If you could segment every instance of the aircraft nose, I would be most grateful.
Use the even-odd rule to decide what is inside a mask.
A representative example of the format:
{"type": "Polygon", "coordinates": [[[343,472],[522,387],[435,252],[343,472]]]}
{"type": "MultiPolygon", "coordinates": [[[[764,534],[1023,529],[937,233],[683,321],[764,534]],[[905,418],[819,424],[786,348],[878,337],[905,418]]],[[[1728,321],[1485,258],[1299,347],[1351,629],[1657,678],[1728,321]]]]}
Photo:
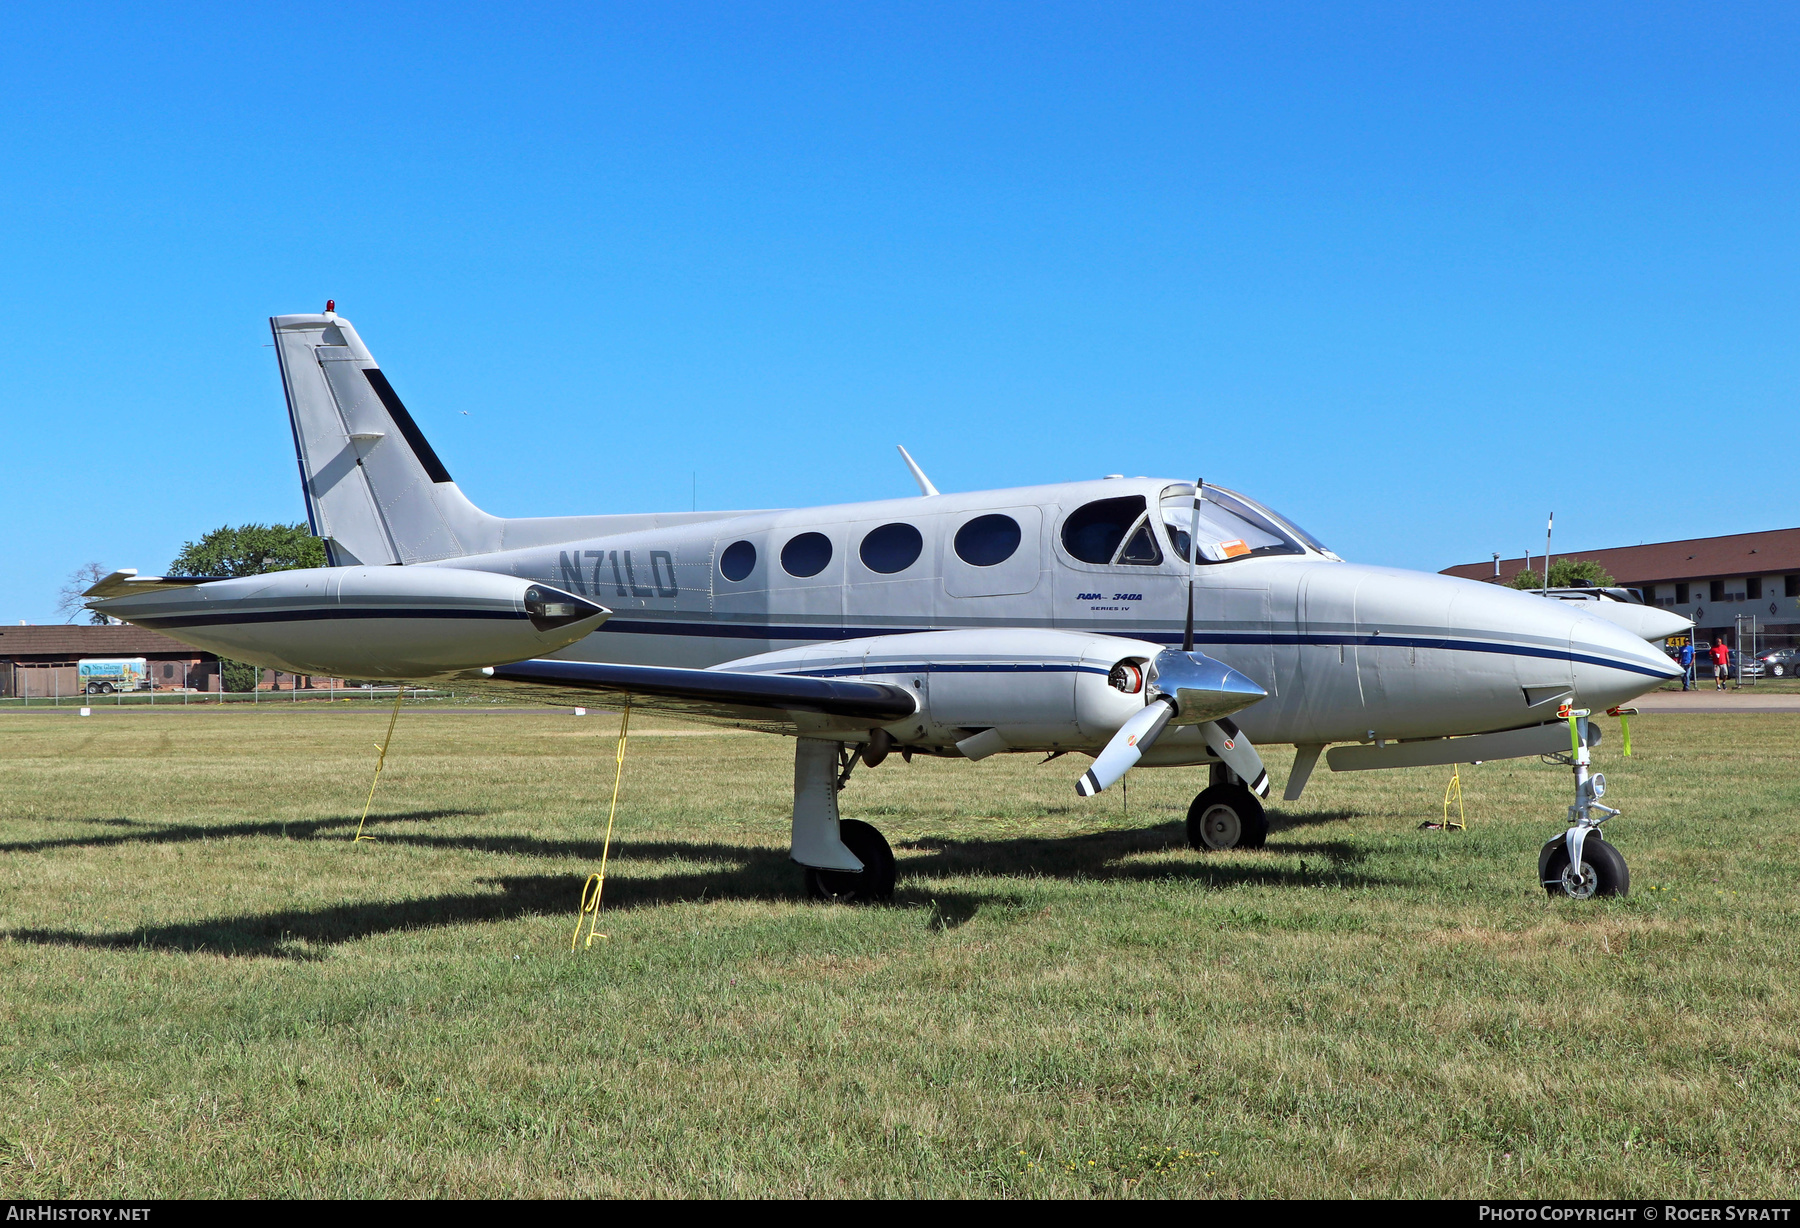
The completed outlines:
{"type": "Polygon", "coordinates": [[[1576,705],[1599,710],[1625,704],[1664,683],[1680,676],[1681,668],[1656,646],[1622,627],[1595,616],[1577,613],[1570,618],[1569,646],[1576,705]]]}

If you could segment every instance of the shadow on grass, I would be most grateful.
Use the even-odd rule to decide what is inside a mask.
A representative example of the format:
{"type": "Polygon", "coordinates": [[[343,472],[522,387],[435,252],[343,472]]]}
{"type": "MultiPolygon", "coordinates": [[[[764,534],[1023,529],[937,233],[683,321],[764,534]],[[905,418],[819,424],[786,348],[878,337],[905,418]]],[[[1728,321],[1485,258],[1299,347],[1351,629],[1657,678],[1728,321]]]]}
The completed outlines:
{"type": "MultiPolygon", "coordinates": [[[[148,824],[128,818],[83,821],[106,827],[139,829],[124,833],[0,843],[0,853],[37,852],[64,848],[113,846],[131,844],[172,844],[239,837],[272,836],[289,839],[311,839],[358,826],[359,816],[343,816],[326,819],[173,826],[148,824]]],[[[436,809],[370,816],[369,824],[429,822],[440,819],[484,815],[486,810],[456,809],[436,809]]]]}
{"type": "MultiPolygon", "coordinates": [[[[1341,843],[1283,843],[1269,852],[1300,856],[1299,866],[1258,854],[1232,859],[1196,855],[1187,850],[1182,823],[1146,829],[1124,829],[1065,837],[988,840],[920,839],[900,847],[898,906],[928,910],[927,927],[941,931],[963,926],[985,907],[1023,906],[1023,898],[1009,891],[938,890],[939,881],[958,878],[1043,876],[1085,881],[1174,881],[1210,890],[1247,885],[1298,888],[1383,886],[1401,882],[1361,871],[1362,851],[1341,843]],[[1183,860],[1142,862],[1131,857],[1178,850],[1183,860]]],[[[550,915],[573,917],[585,874],[500,876],[476,881],[487,889],[408,900],[370,902],[214,918],[98,934],[46,929],[20,929],[7,934],[11,941],[102,949],[141,949],[303,959],[321,958],[325,947],[386,933],[550,915]]],[[[721,843],[614,841],[606,901],[608,911],[650,908],[691,901],[792,901],[801,894],[800,877],[783,850],[721,843]],[[706,863],[708,869],[684,874],[633,874],[633,864],[673,860],[706,863]]],[[[388,834],[382,838],[395,843],[462,845],[499,851],[569,856],[598,853],[598,844],[514,839],[484,840],[388,834]]]]}

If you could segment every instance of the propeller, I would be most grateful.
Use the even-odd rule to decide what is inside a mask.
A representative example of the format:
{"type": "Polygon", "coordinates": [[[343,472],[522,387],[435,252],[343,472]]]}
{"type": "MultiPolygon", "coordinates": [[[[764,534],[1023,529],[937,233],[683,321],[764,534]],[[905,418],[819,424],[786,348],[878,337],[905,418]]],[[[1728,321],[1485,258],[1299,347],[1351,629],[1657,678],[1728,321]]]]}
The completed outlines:
{"type": "Polygon", "coordinates": [[[1265,698],[1268,693],[1247,676],[1203,654],[1167,648],[1152,661],[1145,687],[1150,696],[1146,706],[1123,724],[1077,784],[1078,796],[1091,797],[1114,784],[1146,753],[1169,725],[1199,725],[1208,745],[1231,769],[1265,795],[1269,786],[1257,751],[1227,717],[1265,698]]]}
{"type": "Polygon", "coordinates": [[[1197,566],[1200,508],[1204,498],[1204,480],[1196,480],[1188,546],[1189,568],[1186,616],[1181,650],[1165,649],[1155,657],[1145,686],[1150,695],[1144,709],[1126,721],[1076,784],[1078,796],[1091,798],[1117,782],[1152,746],[1169,725],[1199,725],[1210,750],[1263,797],[1269,792],[1267,773],[1253,745],[1227,717],[1265,698],[1268,693],[1250,678],[1216,660],[1194,651],[1194,590],[1197,566]]]}

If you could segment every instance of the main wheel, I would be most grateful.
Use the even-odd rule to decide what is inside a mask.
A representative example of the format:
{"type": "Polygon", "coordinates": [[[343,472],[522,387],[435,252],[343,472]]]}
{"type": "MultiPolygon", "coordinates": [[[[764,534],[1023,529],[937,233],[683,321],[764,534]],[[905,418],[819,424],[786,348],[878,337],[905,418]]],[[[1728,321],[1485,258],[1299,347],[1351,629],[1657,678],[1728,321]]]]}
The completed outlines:
{"type": "Polygon", "coordinates": [[[1214,851],[1235,848],[1258,848],[1264,845],[1268,832],[1268,822],[1261,803],[1249,789],[1242,785],[1218,784],[1203,790],[1191,804],[1187,819],[1187,834],[1190,847],[1202,851],[1214,851]]]}
{"type": "Polygon", "coordinates": [[[100,693],[100,684],[93,682],[89,682],[85,689],[86,693],[92,695],[100,693]]]}
{"type": "Polygon", "coordinates": [[[842,820],[839,824],[840,840],[865,865],[861,873],[829,870],[807,867],[804,875],[808,894],[816,899],[849,903],[881,902],[890,899],[894,890],[896,875],[895,861],[890,846],[878,830],[870,824],[856,820],[842,820]]]}
{"type": "Polygon", "coordinates": [[[1626,896],[1629,889],[1629,871],[1623,856],[1596,832],[1590,832],[1584,842],[1579,873],[1571,869],[1566,839],[1561,835],[1544,846],[1539,859],[1539,879],[1547,893],[1555,898],[1587,899],[1599,896],[1626,896]]]}

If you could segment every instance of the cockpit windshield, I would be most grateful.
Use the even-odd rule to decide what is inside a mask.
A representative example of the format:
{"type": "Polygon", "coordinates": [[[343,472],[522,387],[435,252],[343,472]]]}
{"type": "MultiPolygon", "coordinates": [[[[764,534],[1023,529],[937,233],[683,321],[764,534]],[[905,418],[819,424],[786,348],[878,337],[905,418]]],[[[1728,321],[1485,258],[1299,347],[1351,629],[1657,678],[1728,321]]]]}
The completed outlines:
{"type": "MultiPolygon", "coordinates": [[[[1304,554],[1307,547],[1330,557],[1335,557],[1307,533],[1237,493],[1207,485],[1199,510],[1199,563],[1203,565],[1227,562],[1237,558],[1304,554]]],[[[1165,532],[1174,554],[1184,562],[1188,560],[1190,528],[1195,514],[1192,487],[1175,487],[1166,489],[1161,500],[1161,513],[1165,532]]]]}

